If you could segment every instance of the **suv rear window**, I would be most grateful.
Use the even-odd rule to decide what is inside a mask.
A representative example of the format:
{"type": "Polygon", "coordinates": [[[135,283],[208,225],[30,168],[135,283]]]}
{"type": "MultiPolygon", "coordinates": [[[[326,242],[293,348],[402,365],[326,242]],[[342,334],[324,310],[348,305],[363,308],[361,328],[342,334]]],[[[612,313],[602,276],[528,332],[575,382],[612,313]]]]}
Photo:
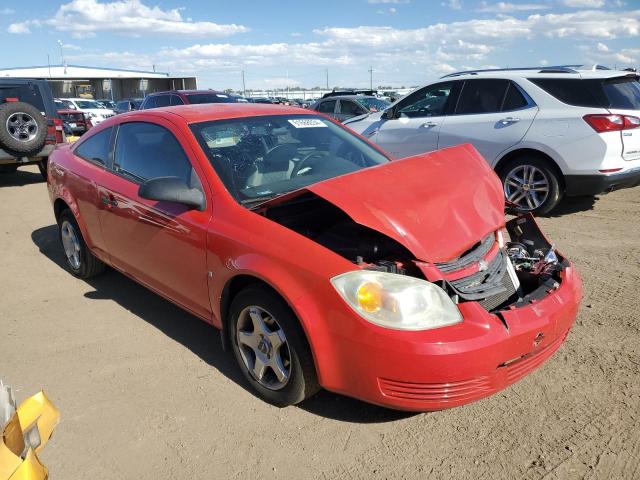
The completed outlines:
{"type": "Polygon", "coordinates": [[[37,108],[41,112],[45,112],[45,108],[43,100],[38,88],[34,84],[33,88],[27,85],[2,85],[0,88],[0,104],[5,103],[6,98],[18,98],[19,102],[24,102],[32,105],[37,108]]]}
{"type": "Polygon", "coordinates": [[[604,108],[640,110],[640,84],[637,78],[631,77],[619,77],[610,79],[560,79],[534,78],[529,80],[562,102],[572,106],[604,108]]]}

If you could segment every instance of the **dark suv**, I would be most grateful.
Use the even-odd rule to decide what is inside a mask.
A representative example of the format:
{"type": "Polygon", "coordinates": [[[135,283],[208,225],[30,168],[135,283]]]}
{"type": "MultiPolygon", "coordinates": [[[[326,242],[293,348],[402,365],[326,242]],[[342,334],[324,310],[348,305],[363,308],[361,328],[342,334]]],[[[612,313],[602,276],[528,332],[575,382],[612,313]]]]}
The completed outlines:
{"type": "Polygon", "coordinates": [[[389,107],[390,103],[385,100],[373,96],[365,95],[346,95],[340,93],[335,96],[325,96],[309,108],[316,111],[326,114],[341,122],[364,114],[382,111],[389,107]]]}
{"type": "Polygon", "coordinates": [[[17,79],[0,79],[0,173],[14,173],[20,165],[37,164],[42,174],[46,177],[47,158],[57,144],[65,141],[63,130],[63,122],[58,116],[51,90],[47,82],[43,80],[17,79]]]}
{"type": "Polygon", "coordinates": [[[175,90],[155,93],[146,96],[139,110],[163,107],[190,104],[228,103],[239,103],[243,101],[237,95],[227,94],[226,93],[212,90],[175,90]]]}

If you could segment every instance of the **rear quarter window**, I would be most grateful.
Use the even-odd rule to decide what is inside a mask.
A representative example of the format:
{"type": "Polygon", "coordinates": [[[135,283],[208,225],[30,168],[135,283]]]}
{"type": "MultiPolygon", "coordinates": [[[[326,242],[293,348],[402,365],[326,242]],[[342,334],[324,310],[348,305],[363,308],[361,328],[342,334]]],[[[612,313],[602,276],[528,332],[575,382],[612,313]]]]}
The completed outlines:
{"type": "Polygon", "coordinates": [[[103,166],[106,165],[109,153],[112,128],[108,128],[88,138],[77,146],[74,151],[75,155],[93,163],[97,163],[103,166]]]}
{"type": "Polygon", "coordinates": [[[590,79],[586,80],[576,79],[528,79],[533,83],[560,101],[568,105],[585,107],[640,110],[640,84],[637,78],[622,77],[609,79],[590,79]]]}

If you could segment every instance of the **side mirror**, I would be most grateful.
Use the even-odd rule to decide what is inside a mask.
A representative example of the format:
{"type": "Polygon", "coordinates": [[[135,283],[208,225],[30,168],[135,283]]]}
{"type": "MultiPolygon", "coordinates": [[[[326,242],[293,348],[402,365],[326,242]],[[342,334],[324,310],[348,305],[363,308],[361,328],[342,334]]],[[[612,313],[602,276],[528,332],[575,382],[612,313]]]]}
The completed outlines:
{"type": "Polygon", "coordinates": [[[189,187],[183,180],[177,177],[158,177],[147,181],[140,185],[138,193],[140,197],[152,200],[172,202],[182,204],[195,208],[200,211],[203,211],[205,207],[205,200],[204,195],[201,190],[189,187]]]}
{"type": "Polygon", "coordinates": [[[390,120],[395,119],[397,118],[396,113],[394,108],[387,108],[382,114],[381,118],[383,119],[390,120]]]}

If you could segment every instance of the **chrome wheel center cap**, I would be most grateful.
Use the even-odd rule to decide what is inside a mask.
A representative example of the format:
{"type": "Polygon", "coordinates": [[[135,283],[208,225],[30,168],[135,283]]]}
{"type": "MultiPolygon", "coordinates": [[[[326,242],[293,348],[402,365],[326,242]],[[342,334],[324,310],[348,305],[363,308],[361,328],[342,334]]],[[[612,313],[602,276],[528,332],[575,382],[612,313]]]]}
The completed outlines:
{"type": "Polygon", "coordinates": [[[272,348],[271,344],[268,339],[264,338],[266,337],[261,337],[261,339],[257,347],[260,352],[270,358],[270,356],[272,348]]]}

